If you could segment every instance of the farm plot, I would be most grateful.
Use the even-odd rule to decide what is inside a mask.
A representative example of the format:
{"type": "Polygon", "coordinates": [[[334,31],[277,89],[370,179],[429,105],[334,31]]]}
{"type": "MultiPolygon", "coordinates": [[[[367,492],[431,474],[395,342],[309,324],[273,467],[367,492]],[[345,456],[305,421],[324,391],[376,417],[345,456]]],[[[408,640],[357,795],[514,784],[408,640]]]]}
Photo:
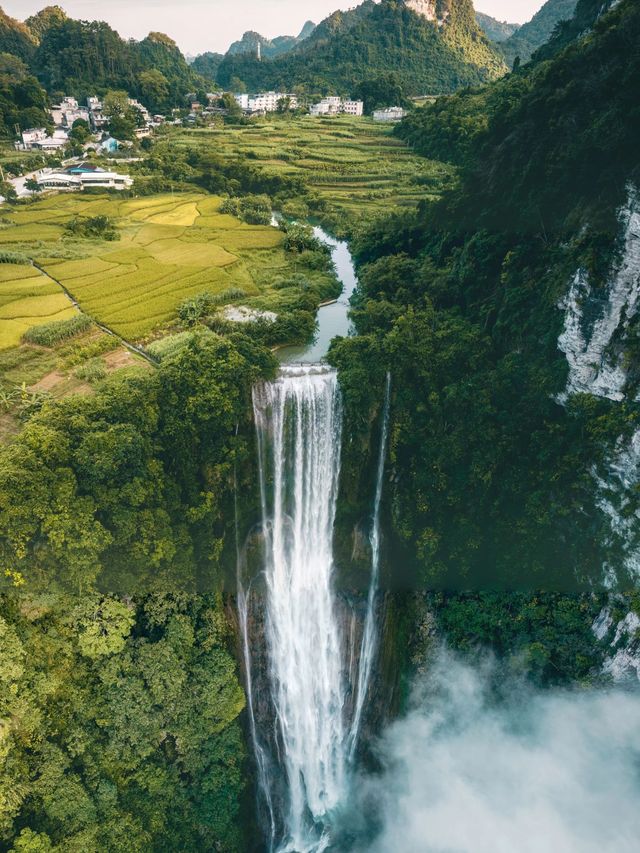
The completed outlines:
{"type": "MultiPolygon", "coordinates": [[[[37,261],[51,279],[28,267],[40,287],[38,307],[44,322],[73,311],[59,284],[69,291],[87,314],[128,339],[141,339],[171,324],[181,301],[205,290],[217,294],[238,289],[249,298],[268,295],[277,279],[291,274],[290,264],[283,249],[283,234],[276,228],[244,224],[233,216],[218,213],[222,199],[193,192],[136,199],[121,199],[110,196],[86,197],[74,195],[49,197],[9,214],[7,226],[0,234],[0,244],[4,241],[37,261]],[[105,215],[116,222],[121,239],[115,242],[65,237],[65,226],[72,218],[105,215]]],[[[4,346],[14,346],[30,323],[36,304],[14,305],[19,289],[15,283],[3,287],[13,306],[0,316],[4,346]]]]}
{"type": "Polygon", "coordinates": [[[23,334],[33,326],[66,319],[74,315],[76,311],[68,298],[57,284],[30,265],[2,264],[0,268],[0,349],[6,349],[18,345],[23,334]]]}
{"type": "Polygon", "coordinates": [[[171,140],[171,145],[204,148],[230,158],[245,155],[265,171],[283,175],[301,175],[326,204],[323,218],[349,228],[356,221],[369,220],[389,211],[393,207],[411,207],[423,199],[437,197],[443,188],[456,180],[453,167],[417,156],[401,141],[394,136],[391,127],[374,123],[371,119],[344,116],[324,119],[311,117],[287,118],[269,116],[242,127],[215,130],[189,129],[180,131],[171,140]]]}

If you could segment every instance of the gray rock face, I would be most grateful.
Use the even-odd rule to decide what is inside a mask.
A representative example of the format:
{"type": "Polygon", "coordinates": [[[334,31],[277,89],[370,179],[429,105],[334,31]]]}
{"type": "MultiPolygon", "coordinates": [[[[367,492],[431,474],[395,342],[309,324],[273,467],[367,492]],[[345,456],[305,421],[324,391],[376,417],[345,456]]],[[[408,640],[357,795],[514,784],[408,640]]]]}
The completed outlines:
{"type": "MultiPolygon", "coordinates": [[[[613,266],[604,287],[596,290],[584,269],[577,270],[566,294],[559,306],[565,313],[564,329],[558,341],[559,349],[565,353],[569,367],[569,374],[565,390],[558,400],[564,404],[572,394],[588,394],[618,402],[629,399],[628,367],[623,357],[630,325],[640,310],[640,201],[636,187],[630,187],[626,204],[619,213],[621,232],[621,257],[613,266]]],[[[610,529],[610,545],[623,559],[610,560],[603,568],[605,583],[614,590],[621,579],[640,579],[640,508],[638,504],[638,486],[640,482],[640,427],[630,436],[621,436],[613,454],[605,465],[592,471],[596,488],[595,505],[606,515],[610,529]]]]}
{"type": "Polygon", "coordinates": [[[583,269],[577,270],[566,296],[559,305],[565,312],[565,326],[558,342],[559,347],[566,355],[570,370],[564,398],[575,393],[587,393],[617,401],[624,400],[627,373],[614,346],[616,340],[623,340],[630,322],[638,312],[640,301],[640,204],[636,188],[630,188],[627,205],[619,212],[624,244],[622,260],[612,271],[604,292],[598,293],[592,286],[587,272],[583,269]]]}

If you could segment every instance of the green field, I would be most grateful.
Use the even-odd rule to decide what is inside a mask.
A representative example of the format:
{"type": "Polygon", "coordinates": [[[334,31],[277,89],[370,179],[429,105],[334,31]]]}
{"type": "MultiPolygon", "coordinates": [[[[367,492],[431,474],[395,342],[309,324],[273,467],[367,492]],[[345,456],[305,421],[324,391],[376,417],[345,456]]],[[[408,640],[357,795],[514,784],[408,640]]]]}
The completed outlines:
{"type": "MultiPolygon", "coordinates": [[[[222,199],[198,193],[153,196],[142,199],[121,199],[111,196],[54,195],[7,214],[12,224],[1,232],[2,243],[33,258],[51,279],[42,278],[42,296],[29,307],[32,315],[46,317],[70,307],[56,282],[64,286],[77,300],[82,310],[128,340],[140,340],[173,321],[178,306],[184,299],[204,291],[216,294],[235,288],[242,290],[248,299],[267,296],[276,280],[291,273],[291,266],[282,247],[283,235],[278,229],[244,224],[234,217],[217,213],[222,199]],[[117,223],[121,239],[114,242],[65,238],[65,224],[75,217],[87,217],[99,214],[108,216],[117,223]]],[[[10,306],[11,315],[0,314],[0,339],[8,346],[17,344],[23,326],[16,322],[5,329],[4,316],[16,317],[20,310],[10,306]]],[[[20,286],[12,281],[6,292],[18,295],[20,286]]],[[[35,276],[39,274],[30,267],[25,267],[35,276]]]]}
{"type": "Polygon", "coordinates": [[[451,166],[417,156],[402,142],[394,137],[392,127],[374,122],[370,119],[343,116],[327,118],[304,117],[292,118],[273,116],[239,127],[232,127],[183,130],[170,137],[170,144],[184,147],[207,148],[226,157],[247,156],[260,168],[276,173],[304,176],[312,190],[326,203],[328,221],[347,222],[369,220],[387,212],[392,208],[412,206],[421,200],[438,197],[443,188],[455,181],[455,171],[451,166]]]}

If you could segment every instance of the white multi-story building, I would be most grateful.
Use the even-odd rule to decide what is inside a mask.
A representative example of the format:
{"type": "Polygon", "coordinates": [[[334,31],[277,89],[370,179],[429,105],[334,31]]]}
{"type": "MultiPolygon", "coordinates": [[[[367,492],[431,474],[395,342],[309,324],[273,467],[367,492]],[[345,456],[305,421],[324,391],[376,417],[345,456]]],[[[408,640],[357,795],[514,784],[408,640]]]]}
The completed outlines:
{"type": "Polygon", "coordinates": [[[281,101],[288,100],[289,108],[296,109],[298,105],[298,97],[292,94],[271,91],[252,95],[242,93],[234,95],[235,100],[243,111],[251,113],[263,113],[276,112],[281,101]]]}
{"type": "Polygon", "coordinates": [[[315,116],[329,116],[342,114],[346,114],[356,116],[362,116],[364,111],[364,105],[362,101],[346,100],[336,96],[331,96],[322,99],[319,103],[315,104],[310,107],[310,115],[315,116]]]}
{"type": "Polygon", "coordinates": [[[384,122],[397,122],[402,120],[407,115],[407,111],[400,107],[392,107],[374,111],[373,116],[373,121],[384,122]]]}
{"type": "Polygon", "coordinates": [[[53,132],[52,136],[48,136],[45,129],[36,128],[22,132],[22,141],[15,144],[16,150],[31,151],[55,152],[63,148],[69,142],[68,132],[62,128],[57,129],[53,132]]]}
{"type": "Polygon", "coordinates": [[[292,94],[271,91],[264,93],[256,94],[248,98],[248,106],[247,108],[249,112],[276,112],[280,102],[288,99],[290,109],[295,109],[298,104],[298,100],[296,96],[292,94]]]}
{"type": "Polygon", "coordinates": [[[89,123],[90,116],[88,107],[80,107],[75,98],[69,97],[65,97],[58,106],[52,107],[51,114],[55,125],[71,128],[76,120],[81,119],[89,123]]]}
{"type": "Polygon", "coordinates": [[[362,116],[364,111],[364,105],[362,101],[354,101],[348,100],[342,102],[342,112],[349,115],[362,116]]]}
{"type": "Polygon", "coordinates": [[[31,128],[23,131],[21,135],[22,143],[20,147],[23,150],[30,150],[36,142],[46,139],[47,135],[45,128],[31,128]]]}

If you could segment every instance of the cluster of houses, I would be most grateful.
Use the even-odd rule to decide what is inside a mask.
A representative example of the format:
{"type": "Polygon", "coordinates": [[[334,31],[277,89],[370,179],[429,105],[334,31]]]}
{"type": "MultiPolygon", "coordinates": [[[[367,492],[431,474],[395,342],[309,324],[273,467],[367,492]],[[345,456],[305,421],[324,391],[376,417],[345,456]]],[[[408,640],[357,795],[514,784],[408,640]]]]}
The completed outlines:
{"type": "MultiPolygon", "coordinates": [[[[245,94],[234,94],[235,100],[246,115],[262,115],[275,112],[284,106],[288,109],[294,110],[300,106],[299,98],[293,94],[272,91],[253,95],[245,94]]],[[[356,116],[364,116],[364,103],[360,100],[347,99],[337,96],[323,97],[319,102],[309,106],[309,115],[318,117],[343,115],[356,116]]],[[[383,122],[397,122],[403,119],[407,113],[405,109],[397,106],[374,111],[373,116],[374,121],[383,122]]],[[[217,96],[211,94],[210,99],[217,96]]],[[[221,97],[221,93],[216,97],[221,97]]]]}
{"type": "MultiPolygon", "coordinates": [[[[16,149],[27,151],[40,151],[46,153],[56,153],[68,145],[70,132],[78,119],[85,122],[93,134],[100,135],[99,149],[110,153],[118,147],[116,141],[108,136],[106,131],[110,118],[104,111],[102,101],[93,95],[87,99],[86,105],[80,105],[74,97],[66,97],[57,105],[52,107],[50,111],[55,129],[50,136],[44,128],[34,128],[23,131],[20,142],[16,142],[16,149]]],[[[135,131],[136,137],[141,138],[151,135],[153,128],[164,122],[164,117],[159,115],[151,116],[147,108],[137,100],[129,98],[129,106],[138,112],[141,118],[140,125],[135,131]]]]}

